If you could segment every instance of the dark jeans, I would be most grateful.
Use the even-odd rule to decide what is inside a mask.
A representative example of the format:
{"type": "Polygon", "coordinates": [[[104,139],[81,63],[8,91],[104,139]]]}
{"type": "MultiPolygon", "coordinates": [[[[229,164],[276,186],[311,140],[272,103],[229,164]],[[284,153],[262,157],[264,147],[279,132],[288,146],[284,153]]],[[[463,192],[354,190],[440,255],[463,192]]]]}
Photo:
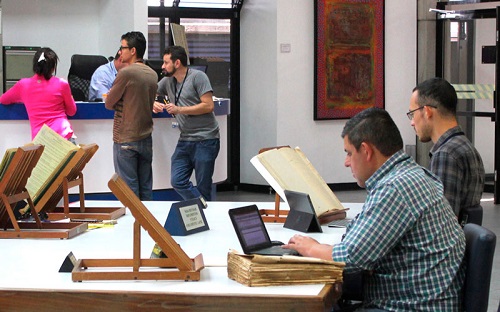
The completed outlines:
{"type": "Polygon", "coordinates": [[[142,140],[134,142],[120,143],[114,143],[113,148],[114,167],[116,172],[127,184],[141,200],[152,200],[152,157],[153,153],[152,146],[152,137],[150,136],[142,140]]]}
{"type": "Polygon", "coordinates": [[[212,178],[214,171],[215,161],[220,149],[220,139],[211,139],[200,141],[178,141],[175,151],[171,158],[171,185],[184,200],[195,198],[199,198],[201,194],[207,201],[211,201],[212,178]],[[195,171],[195,177],[197,186],[195,187],[190,180],[193,170],[195,171]]]}

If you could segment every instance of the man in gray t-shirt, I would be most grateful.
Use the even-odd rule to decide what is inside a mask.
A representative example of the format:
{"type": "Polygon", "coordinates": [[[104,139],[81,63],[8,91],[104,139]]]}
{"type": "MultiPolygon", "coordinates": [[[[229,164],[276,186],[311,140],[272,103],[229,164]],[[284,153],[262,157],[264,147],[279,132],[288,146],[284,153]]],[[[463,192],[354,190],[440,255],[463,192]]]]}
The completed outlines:
{"type": "Polygon", "coordinates": [[[171,158],[171,183],[176,192],[185,200],[202,196],[206,200],[211,200],[212,180],[216,158],[220,149],[219,128],[213,112],[214,108],[212,87],[208,78],[204,72],[187,67],[187,54],[182,46],[171,46],[164,51],[162,69],[166,76],[158,84],[158,94],[165,97],[164,103],[155,102],[153,111],[158,112],[165,110],[175,117],[174,125],[180,130],[180,137],[175,150],[171,158]],[[189,181],[194,169],[195,173],[196,187],[189,181]]]}

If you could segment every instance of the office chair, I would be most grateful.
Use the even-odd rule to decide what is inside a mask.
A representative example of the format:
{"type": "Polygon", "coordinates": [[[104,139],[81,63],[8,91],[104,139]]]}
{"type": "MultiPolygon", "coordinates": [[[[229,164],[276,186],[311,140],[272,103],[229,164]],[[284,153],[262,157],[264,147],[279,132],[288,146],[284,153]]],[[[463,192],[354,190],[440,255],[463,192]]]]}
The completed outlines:
{"type": "Polygon", "coordinates": [[[482,225],[483,213],[483,209],[481,205],[475,205],[477,206],[462,208],[459,214],[459,221],[463,228],[464,224],[471,223],[479,225],[482,225]]]}
{"type": "Polygon", "coordinates": [[[145,64],[149,66],[151,68],[156,72],[158,77],[158,81],[160,81],[163,77],[162,70],[163,60],[161,59],[147,59],[146,61],[145,59],[145,64]]]}
{"type": "Polygon", "coordinates": [[[98,55],[80,55],[76,54],[71,57],[71,64],[68,75],[68,81],[70,85],[71,91],[75,101],[88,101],[88,92],[92,75],[97,68],[102,65],[108,63],[108,61],[106,57],[98,55]]]}
{"type": "Polygon", "coordinates": [[[496,234],[487,229],[474,223],[468,223],[463,228],[465,233],[466,241],[466,250],[464,259],[466,267],[466,276],[463,291],[463,311],[486,312],[488,307],[489,292],[493,260],[496,244],[496,234]]]}
{"type": "MultiPolygon", "coordinates": [[[[486,312],[488,308],[489,293],[493,260],[496,244],[496,234],[479,225],[472,223],[467,223],[463,228],[466,240],[466,248],[464,260],[466,267],[466,274],[465,283],[463,289],[463,311],[486,312]]],[[[344,281],[346,285],[342,285],[345,292],[342,298],[350,300],[362,300],[362,285],[363,283],[361,275],[353,275],[344,281]]],[[[340,306],[333,311],[351,311],[340,306]]]]}

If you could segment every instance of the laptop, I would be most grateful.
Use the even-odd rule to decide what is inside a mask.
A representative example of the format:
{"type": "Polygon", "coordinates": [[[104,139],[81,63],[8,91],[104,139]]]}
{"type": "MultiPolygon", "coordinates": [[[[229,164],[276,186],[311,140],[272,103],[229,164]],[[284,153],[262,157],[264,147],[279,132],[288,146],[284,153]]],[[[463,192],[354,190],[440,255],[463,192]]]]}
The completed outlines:
{"type": "Polygon", "coordinates": [[[278,256],[285,255],[301,255],[294,250],[282,248],[283,243],[278,241],[271,241],[257,206],[253,205],[230,209],[228,213],[244,253],[247,254],[272,255],[278,256]]]}
{"type": "Polygon", "coordinates": [[[310,196],[306,193],[299,192],[288,190],[284,190],[285,196],[290,208],[288,215],[283,227],[307,233],[312,232],[316,232],[323,233],[322,229],[315,212],[310,196]]]}

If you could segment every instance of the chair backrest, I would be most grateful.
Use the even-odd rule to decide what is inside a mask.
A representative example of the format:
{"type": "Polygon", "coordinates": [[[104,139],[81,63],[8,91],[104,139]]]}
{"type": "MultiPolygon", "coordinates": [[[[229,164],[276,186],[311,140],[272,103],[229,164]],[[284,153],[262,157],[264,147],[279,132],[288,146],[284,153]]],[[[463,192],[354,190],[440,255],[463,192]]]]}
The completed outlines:
{"type": "Polygon", "coordinates": [[[68,81],[70,85],[71,91],[75,101],[88,101],[88,92],[92,75],[98,67],[109,62],[106,57],[98,55],[82,55],[76,54],[71,57],[71,64],[68,75],[68,81]]]}
{"type": "Polygon", "coordinates": [[[459,215],[459,221],[462,226],[463,226],[468,223],[473,223],[478,225],[482,225],[483,213],[483,209],[481,205],[477,205],[470,207],[462,208],[459,215]]]}
{"type": "Polygon", "coordinates": [[[488,301],[493,259],[496,243],[496,234],[487,229],[477,224],[469,223],[464,226],[464,230],[466,239],[466,250],[465,254],[466,268],[466,276],[464,288],[464,298],[463,305],[465,311],[486,312],[488,307],[488,301]]]}

